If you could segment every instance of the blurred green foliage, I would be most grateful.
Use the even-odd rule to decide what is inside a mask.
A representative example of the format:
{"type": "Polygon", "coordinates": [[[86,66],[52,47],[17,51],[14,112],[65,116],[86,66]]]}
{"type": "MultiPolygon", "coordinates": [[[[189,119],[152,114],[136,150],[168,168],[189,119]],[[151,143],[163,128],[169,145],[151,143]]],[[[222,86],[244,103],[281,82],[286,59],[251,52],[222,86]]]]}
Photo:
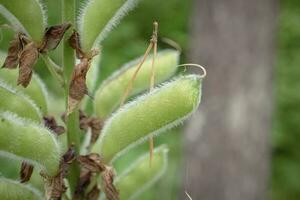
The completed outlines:
{"type": "Polygon", "coordinates": [[[276,200],[296,200],[300,199],[300,148],[299,144],[300,136],[300,66],[300,0],[281,0],[279,22],[278,44],[277,55],[277,62],[275,74],[275,110],[273,136],[272,182],[271,195],[271,199],[276,200]]]}

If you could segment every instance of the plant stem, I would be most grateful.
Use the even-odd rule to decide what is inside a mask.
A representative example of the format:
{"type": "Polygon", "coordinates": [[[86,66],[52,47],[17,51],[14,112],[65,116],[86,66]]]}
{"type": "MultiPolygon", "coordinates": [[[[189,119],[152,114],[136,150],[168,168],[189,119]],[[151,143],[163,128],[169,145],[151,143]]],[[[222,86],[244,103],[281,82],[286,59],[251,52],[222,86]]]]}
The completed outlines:
{"type": "Polygon", "coordinates": [[[48,55],[43,55],[41,56],[48,69],[54,78],[58,81],[60,85],[64,87],[65,86],[65,82],[62,76],[62,69],[58,66],[57,65],[57,64],[52,61],[48,55]]]}
{"type": "MultiPolygon", "coordinates": [[[[66,106],[66,111],[67,109],[69,88],[69,84],[73,69],[75,65],[75,53],[73,49],[69,45],[68,40],[71,35],[71,31],[67,31],[64,38],[63,51],[63,58],[64,74],[66,82],[65,88],[66,106]]],[[[80,146],[80,140],[79,135],[80,137],[79,120],[79,113],[77,109],[74,112],[67,116],[66,115],[68,146],[73,144],[77,155],[79,154],[80,146]]],[[[73,26],[76,26],[75,20],[76,6],[75,0],[62,0],[62,22],[70,22],[73,26]]],[[[70,187],[71,193],[73,195],[79,178],[80,172],[79,165],[73,162],[70,168],[68,179],[70,187]]]]}

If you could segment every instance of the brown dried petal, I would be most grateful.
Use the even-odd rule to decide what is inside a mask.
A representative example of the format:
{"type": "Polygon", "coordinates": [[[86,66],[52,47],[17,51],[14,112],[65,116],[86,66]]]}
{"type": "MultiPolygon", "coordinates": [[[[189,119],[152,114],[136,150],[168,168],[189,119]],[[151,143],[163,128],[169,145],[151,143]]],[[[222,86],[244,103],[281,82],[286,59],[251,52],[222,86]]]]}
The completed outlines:
{"type": "Polygon", "coordinates": [[[68,114],[72,112],[77,106],[86,94],[88,94],[88,91],[86,83],[86,75],[88,71],[90,63],[89,63],[88,59],[84,58],[85,59],[82,59],[80,63],[76,65],[74,70],[72,76],[69,88],[68,107],[68,114]]]}
{"type": "Polygon", "coordinates": [[[77,160],[82,166],[82,167],[92,172],[101,172],[105,170],[105,168],[106,168],[99,155],[95,153],[91,153],[91,154],[84,156],[79,156],[78,155],[77,160]]]}
{"type": "Polygon", "coordinates": [[[30,180],[31,176],[32,175],[34,166],[27,163],[26,162],[22,162],[20,173],[20,180],[21,178],[20,182],[23,183],[24,183],[30,180]]]}
{"type": "Polygon", "coordinates": [[[40,47],[40,52],[43,53],[48,51],[53,50],[58,46],[63,37],[65,33],[71,26],[71,24],[69,23],[63,23],[63,24],[52,26],[47,28],[44,35],[43,44],[41,48],[40,47]]]}
{"type": "Polygon", "coordinates": [[[84,55],[83,51],[81,50],[80,41],[79,35],[78,32],[77,33],[74,29],[73,33],[69,39],[69,43],[71,47],[75,50],[77,58],[80,59],[82,59],[84,55]]]}
{"type": "Polygon", "coordinates": [[[105,195],[106,195],[107,200],[119,200],[119,193],[117,189],[116,188],[113,183],[115,174],[113,169],[108,167],[107,167],[105,171],[102,174],[103,186],[105,195]]]}
{"type": "Polygon", "coordinates": [[[45,123],[43,124],[51,130],[58,135],[60,135],[65,132],[65,128],[62,126],[58,126],[56,121],[54,117],[50,116],[46,116],[44,117],[43,118],[44,122],[45,123]]]}
{"type": "Polygon", "coordinates": [[[6,68],[13,69],[17,67],[19,62],[19,55],[22,50],[22,46],[21,42],[19,38],[19,35],[16,35],[14,39],[10,42],[8,52],[8,54],[2,67],[2,68],[6,68]]]}
{"type": "Polygon", "coordinates": [[[40,174],[46,178],[46,199],[48,200],[48,199],[60,200],[63,193],[65,193],[67,189],[66,185],[65,187],[64,179],[67,175],[68,170],[70,165],[74,159],[75,157],[75,149],[73,145],[71,146],[70,146],[67,152],[63,155],[63,159],[61,160],[59,173],[56,176],[52,177],[48,177],[45,175],[40,174]]]}
{"type": "Polygon", "coordinates": [[[95,185],[92,190],[88,193],[86,199],[89,200],[98,200],[100,195],[100,190],[97,185],[95,185]]]}
{"type": "Polygon", "coordinates": [[[33,67],[35,64],[38,58],[38,52],[37,48],[33,42],[32,42],[28,44],[27,44],[24,49],[21,53],[19,63],[19,69],[18,86],[20,83],[23,87],[27,87],[30,82],[32,75],[33,71],[33,67]]]}

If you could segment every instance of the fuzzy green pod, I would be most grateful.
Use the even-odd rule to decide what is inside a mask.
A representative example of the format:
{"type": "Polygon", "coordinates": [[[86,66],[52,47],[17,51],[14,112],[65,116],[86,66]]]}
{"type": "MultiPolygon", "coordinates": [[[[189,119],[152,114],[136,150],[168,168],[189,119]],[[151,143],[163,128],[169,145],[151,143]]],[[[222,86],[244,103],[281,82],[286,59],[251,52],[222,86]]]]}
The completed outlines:
{"type": "MultiPolygon", "coordinates": [[[[9,157],[0,156],[0,161],[1,165],[0,170],[0,177],[6,178],[14,180],[20,180],[20,167],[23,161],[21,160],[11,159],[13,158],[9,157]]],[[[40,191],[43,191],[44,189],[43,184],[44,186],[44,181],[42,177],[40,176],[39,171],[40,170],[34,169],[32,175],[29,180],[28,183],[40,191]]]]}
{"type": "Polygon", "coordinates": [[[18,86],[17,83],[18,72],[19,71],[15,70],[2,69],[0,72],[0,80],[16,88],[20,91],[27,95],[33,100],[36,105],[42,112],[45,116],[47,113],[48,108],[47,95],[48,97],[47,91],[45,85],[42,81],[37,74],[33,74],[32,80],[31,81],[27,88],[23,88],[22,86],[18,86]]]}
{"type": "Polygon", "coordinates": [[[121,174],[116,178],[115,183],[116,187],[120,192],[120,199],[124,200],[137,199],[138,196],[150,187],[157,181],[160,179],[166,170],[168,161],[168,150],[166,146],[161,146],[154,149],[153,154],[152,162],[151,163],[151,168],[149,165],[149,160],[150,158],[149,153],[147,153],[138,159],[121,174]]]}
{"type": "Polygon", "coordinates": [[[23,184],[19,182],[13,180],[2,178],[0,178],[0,199],[3,200],[42,200],[43,198],[41,193],[32,187],[26,184],[23,184]]]}
{"type": "Polygon", "coordinates": [[[116,158],[121,155],[127,150],[142,142],[146,139],[153,135],[156,135],[175,126],[180,123],[196,110],[200,102],[201,96],[201,85],[202,77],[195,75],[189,75],[185,76],[182,76],[157,88],[145,95],[137,98],[137,99],[127,104],[115,113],[113,115],[105,124],[100,137],[96,142],[92,149],[92,151],[101,155],[106,163],[112,162],[116,158]]]}
{"type": "Polygon", "coordinates": [[[22,117],[31,119],[35,121],[40,122],[42,118],[42,115],[39,108],[36,105],[30,98],[20,91],[17,90],[0,80],[0,94],[1,98],[0,105],[0,111],[8,111],[13,112],[17,114],[22,117]]]}
{"type": "MultiPolygon", "coordinates": [[[[131,79],[133,75],[135,70],[141,59],[139,58],[123,66],[120,70],[116,72],[110,77],[105,81],[102,84],[96,92],[95,96],[94,105],[95,112],[98,117],[105,118],[109,116],[120,104],[121,99],[126,89],[128,83],[131,79]]],[[[179,60],[179,52],[174,50],[165,50],[158,53],[156,58],[155,65],[155,84],[165,81],[174,75],[176,71],[179,60]]],[[[149,89],[149,84],[151,72],[152,56],[150,56],[145,62],[139,72],[133,84],[133,86],[129,96],[133,96],[148,89],[149,89]]]]}
{"type": "Polygon", "coordinates": [[[46,17],[45,12],[41,3],[39,0],[0,0],[0,14],[4,16],[15,28],[21,32],[25,33],[31,37],[34,41],[39,42],[42,40],[46,26],[46,17]]]}
{"type": "Polygon", "coordinates": [[[36,165],[43,168],[51,176],[57,175],[56,174],[59,166],[61,153],[59,144],[56,139],[54,134],[52,133],[46,128],[31,121],[21,118],[16,115],[9,112],[4,112],[0,114],[0,155],[10,157],[16,159],[24,160],[31,164],[36,165]]]}
{"type": "Polygon", "coordinates": [[[119,22],[129,11],[133,9],[135,5],[138,0],[88,0],[81,11],[78,22],[79,31],[81,38],[81,44],[84,51],[89,51],[96,44],[102,41],[110,30],[119,23],[119,22]]]}

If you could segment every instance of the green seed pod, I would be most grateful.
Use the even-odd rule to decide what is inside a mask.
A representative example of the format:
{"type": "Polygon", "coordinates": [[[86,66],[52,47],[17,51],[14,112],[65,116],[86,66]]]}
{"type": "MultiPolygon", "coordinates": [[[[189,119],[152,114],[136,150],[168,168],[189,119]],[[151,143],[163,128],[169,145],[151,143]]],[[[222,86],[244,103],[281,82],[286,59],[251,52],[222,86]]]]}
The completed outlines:
{"type": "Polygon", "coordinates": [[[129,11],[133,9],[135,5],[138,0],[89,0],[83,8],[80,15],[78,24],[80,36],[81,44],[84,51],[88,51],[94,46],[102,41],[110,30],[119,23],[119,22],[129,11]]]}
{"type": "Polygon", "coordinates": [[[23,160],[38,167],[40,167],[44,170],[51,176],[57,175],[56,174],[59,166],[61,153],[59,145],[53,133],[52,133],[46,128],[31,121],[24,119],[20,118],[16,115],[8,112],[0,113],[0,155],[8,157],[15,159],[23,160]]]}
{"type": "Polygon", "coordinates": [[[33,120],[39,122],[41,121],[42,115],[39,108],[36,105],[30,98],[20,91],[17,90],[0,80],[0,94],[1,98],[0,105],[0,111],[8,111],[13,112],[17,114],[22,117],[28,118],[33,120]]]}
{"type": "Polygon", "coordinates": [[[37,74],[33,74],[33,77],[30,83],[27,88],[22,87],[17,85],[18,72],[19,71],[15,70],[2,69],[0,73],[0,80],[16,88],[23,93],[27,95],[34,101],[37,106],[42,112],[45,116],[47,114],[48,104],[47,99],[48,93],[47,95],[47,90],[44,83],[42,81],[37,74]]]}
{"type": "Polygon", "coordinates": [[[128,200],[133,199],[137,199],[137,197],[150,187],[157,181],[160,179],[166,170],[168,161],[167,156],[168,149],[164,145],[154,149],[151,167],[149,165],[149,161],[150,157],[148,152],[143,156],[142,156],[137,160],[126,170],[116,178],[115,183],[116,187],[120,192],[120,199],[124,199],[128,200]]]}
{"type": "Polygon", "coordinates": [[[32,187],[26,184],[23,184],[19,182],[8,179],[2,178],[0,178],[0,199],[3,200],[42,200],[43,198],[41,193],[32,187]]]}
{"type": "Polygon", "coordinates": [[[43,38],[44,33],[46,26],[46,16],[44,11],[43,6],[39,0],[0,0],[0,14],[4,16],[17,30],[24,33],[28,35],[36,42],[41,42],[43,38]]]}
{"type": "Polygon", "coordinates": [[[103,158],[106,163],[112,162],[116,158],[121,155],[127,150],[144,141],[151,136],[161,133],[179,124],[184,120],[192,113],[196,110],[200,102],[201,96],[201,85],[202,77],[195,75],[189,75],[187,76],[182,76],[160,87],[158,87],[146,95],[139,97],[135,100],[127,104],[113,115],[105,124],[100,137],[96,142],[92,149],[92,152],[99,153],[103,158]]]}
{"type": "MultiPolygon", "coordinates": [[[[135,70],[141,59],[139,58],[123,66],[120,70],[116,72],[110,77],[105,81],[102,84],[96,92],[95,97],[94,106],[95,112],[98,117],[105,118],[109,116],[120,104],[121,99],[126,89],[128,83],[131,79],[133,75],[135,70]]],[[[156,84],[164,81],[168,79],[175,74],[179,60],[179,52],[174,50],[165,50],[158,53],[156,58],[155,65],[155,78],[156,84]]],[[[150,56],[145,62],[139,72],[133,84],[133,86],[129,96],[133,96],[146,90],[149,89],[150,78],[151,72],[152,56],[150,56]]]]}

